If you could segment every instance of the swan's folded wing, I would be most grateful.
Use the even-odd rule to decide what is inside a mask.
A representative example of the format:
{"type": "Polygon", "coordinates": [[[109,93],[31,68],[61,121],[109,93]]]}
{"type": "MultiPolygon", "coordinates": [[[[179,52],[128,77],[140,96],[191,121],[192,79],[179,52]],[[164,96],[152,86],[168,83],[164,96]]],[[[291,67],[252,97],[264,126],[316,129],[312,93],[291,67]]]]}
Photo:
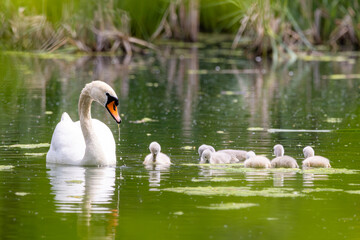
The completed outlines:
{"type": "Polygon", "coordinates": [[[57,125],[54,131],[51,142],[50,148],[47,154],[46,161],[50,163],[66,164],[79,165],[85,153],[85,144],[83,135],[80,127],[80,123],[71,121],[70,117],[66,114],[69,119],[64,119],[63,121],[64,113],[61,120],[57,125]]]}

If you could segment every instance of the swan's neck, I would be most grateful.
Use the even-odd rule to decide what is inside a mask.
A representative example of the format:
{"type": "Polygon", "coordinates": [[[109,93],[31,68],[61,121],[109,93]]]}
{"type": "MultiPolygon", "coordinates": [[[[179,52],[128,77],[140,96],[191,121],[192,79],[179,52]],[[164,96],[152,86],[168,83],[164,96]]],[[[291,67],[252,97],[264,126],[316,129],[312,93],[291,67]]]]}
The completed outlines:
{"type": "Polygon", "coordinates": [[[83,160],[84,164],[93,164],[100,163],[104,155],[103,151],[99,146],[98,140],[93,128],[91,114],[91,105],[94,99],[89,95],[89,90],[85,88],[81,93],[79,101],[78,109],[79,113],[80,123],[86,146],[85,153],[83,160]]]}
{"type": "Polygon", "coordinates": [[[153,161],[155,164],[156,160],[157,154],[153,153],[153,161]]]}

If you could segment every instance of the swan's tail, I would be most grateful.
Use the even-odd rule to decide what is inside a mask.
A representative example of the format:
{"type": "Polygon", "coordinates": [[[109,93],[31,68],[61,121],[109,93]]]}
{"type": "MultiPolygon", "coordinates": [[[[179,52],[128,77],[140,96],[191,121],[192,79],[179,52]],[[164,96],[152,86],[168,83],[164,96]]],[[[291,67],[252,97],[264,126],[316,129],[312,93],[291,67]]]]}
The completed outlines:
{"type": "Polygon", "coordinates": [[[72,121],[72,120],[69,115],[65,112],[64,112],[61,117],[61,121],[72,121]]]}

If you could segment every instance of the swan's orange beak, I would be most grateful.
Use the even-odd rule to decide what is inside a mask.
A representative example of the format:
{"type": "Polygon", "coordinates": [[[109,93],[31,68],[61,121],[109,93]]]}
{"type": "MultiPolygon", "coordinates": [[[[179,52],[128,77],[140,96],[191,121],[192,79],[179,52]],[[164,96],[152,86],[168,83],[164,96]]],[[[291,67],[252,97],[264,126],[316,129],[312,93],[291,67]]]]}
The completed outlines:
{"type": "Polygon", "coordinates": [[[122,123],[121,122],[121,119],[118,112],[117,105],[116,106],[115,101],[113,101],[109,102],[106,106],[106,108],[114,119],[115,119],[118,124],[122,123]]]}

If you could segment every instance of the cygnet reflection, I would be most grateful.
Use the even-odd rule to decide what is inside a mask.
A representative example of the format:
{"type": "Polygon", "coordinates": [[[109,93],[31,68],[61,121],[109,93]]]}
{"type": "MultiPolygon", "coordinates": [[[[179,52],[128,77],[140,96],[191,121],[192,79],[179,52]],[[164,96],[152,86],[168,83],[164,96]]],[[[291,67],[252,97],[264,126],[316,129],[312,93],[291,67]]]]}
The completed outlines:
{"type": "Polygon", "coordinates": [[[160,191],[159,187],[161,186],[161,180],[167,178],[170,170],[170,165],[145,165],[145,169],[148,170],[149,174],[149,183],[150,191],[160,191]]]}

